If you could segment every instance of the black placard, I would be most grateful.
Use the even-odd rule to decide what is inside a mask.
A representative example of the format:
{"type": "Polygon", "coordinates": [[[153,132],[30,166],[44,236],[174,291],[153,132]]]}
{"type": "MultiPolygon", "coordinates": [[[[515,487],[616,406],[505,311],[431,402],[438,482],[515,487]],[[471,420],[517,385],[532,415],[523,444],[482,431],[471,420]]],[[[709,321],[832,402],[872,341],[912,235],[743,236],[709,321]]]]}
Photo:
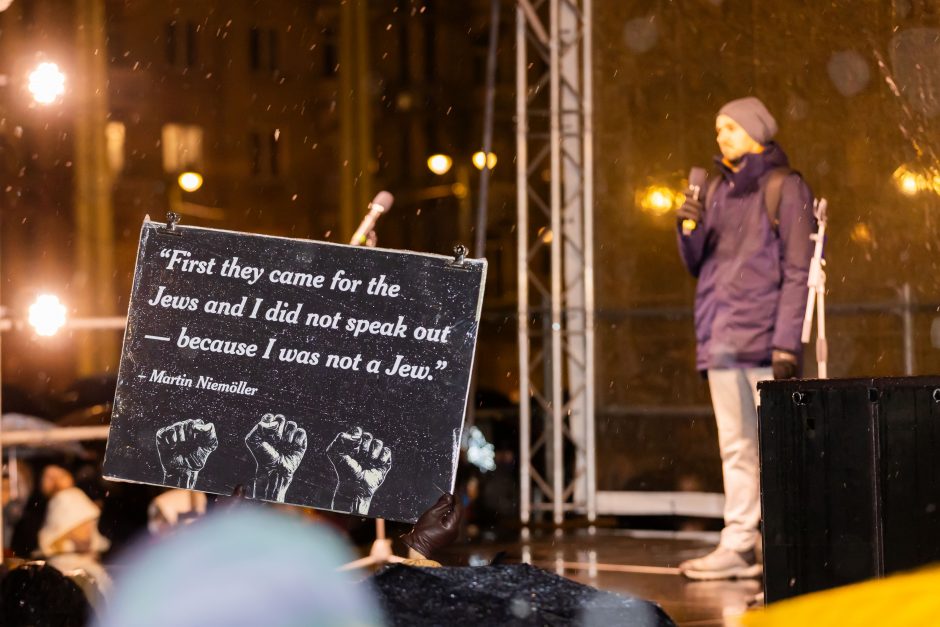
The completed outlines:
{"type": "Polygon", "coordinates": [[[146,221],[142,228],[104,469],[107,478],[230,494],[239,483],[255,498],[410,522],[453,486],[486,272],[486,260],[460,260],[440,256],[179,226],[169,235],[159,223],[146,221]]]}

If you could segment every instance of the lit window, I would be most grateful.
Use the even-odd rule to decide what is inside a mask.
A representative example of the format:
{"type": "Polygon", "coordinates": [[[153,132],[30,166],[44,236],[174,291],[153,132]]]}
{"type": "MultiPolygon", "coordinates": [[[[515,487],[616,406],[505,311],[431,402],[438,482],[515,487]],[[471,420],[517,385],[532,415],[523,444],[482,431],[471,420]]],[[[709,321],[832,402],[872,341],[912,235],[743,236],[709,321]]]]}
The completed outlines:
{"type": "Polygon", "coordinates": [[[108,161],[112,174],[118,174],[123,170],[125,159],[125,143],[126,131],[124,123],[115,121],[109,121],[106,127],[106,148],[108,161]]]}
{"type": "Polygon", "coordinates": [[[202,171],[203,162],[203,129],[198,125],[165,124],[162,130],[163,163],[165,172],[180,172],[186,170],[193,170],[202,171]]]}

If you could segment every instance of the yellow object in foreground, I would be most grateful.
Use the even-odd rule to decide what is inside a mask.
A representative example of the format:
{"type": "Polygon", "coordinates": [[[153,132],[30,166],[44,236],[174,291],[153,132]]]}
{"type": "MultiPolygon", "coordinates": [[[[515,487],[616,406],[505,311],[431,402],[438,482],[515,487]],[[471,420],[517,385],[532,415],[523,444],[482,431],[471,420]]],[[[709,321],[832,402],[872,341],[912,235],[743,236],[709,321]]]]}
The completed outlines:
{"type": "Polygon", "coordinates": [[[684,233],[690,233],[695,230],[697,225],[696,221],[690,219],[686,219],[682,221],[682,228],[684,233]]]}
{"type": "Polygon", "coordinates": [[[835,626],[859,626],[876,625],[880,627],[940,625],[940,566],[932,566],[920,570],[801,596],[775,603],[765,608],[746,613],[740,620],[741,625],[748,627],[790,627],[797,625],[818,627],[835,626]]]}

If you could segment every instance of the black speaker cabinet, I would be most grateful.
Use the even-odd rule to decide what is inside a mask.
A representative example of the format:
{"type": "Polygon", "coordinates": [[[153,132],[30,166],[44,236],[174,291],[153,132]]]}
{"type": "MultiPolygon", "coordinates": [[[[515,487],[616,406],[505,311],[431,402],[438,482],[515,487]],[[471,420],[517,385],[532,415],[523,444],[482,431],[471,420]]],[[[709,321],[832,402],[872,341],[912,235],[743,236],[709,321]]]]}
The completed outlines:
{"type": "Polygon", "coordinates": [[[882,576],[940,560],[940,377],[769,381],[758,383],[760,397],[759,428],[765,593],[768,602],[882,576]]]}

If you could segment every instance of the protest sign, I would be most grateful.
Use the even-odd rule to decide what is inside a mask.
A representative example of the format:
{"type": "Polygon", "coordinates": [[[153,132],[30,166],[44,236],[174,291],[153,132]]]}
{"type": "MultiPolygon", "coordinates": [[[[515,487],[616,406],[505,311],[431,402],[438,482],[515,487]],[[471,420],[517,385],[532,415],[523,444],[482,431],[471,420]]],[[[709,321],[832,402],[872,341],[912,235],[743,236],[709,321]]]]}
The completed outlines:
{"type": "Polygon", "coordinates": [[[106,478],[230,494],[236,485],[245,485],[253,498],[412,522],[444,492],[453,489],[486,271],[485,261],[179,226],[170,230],[147,220],[142,228],[104,468],[106,478]]]}

